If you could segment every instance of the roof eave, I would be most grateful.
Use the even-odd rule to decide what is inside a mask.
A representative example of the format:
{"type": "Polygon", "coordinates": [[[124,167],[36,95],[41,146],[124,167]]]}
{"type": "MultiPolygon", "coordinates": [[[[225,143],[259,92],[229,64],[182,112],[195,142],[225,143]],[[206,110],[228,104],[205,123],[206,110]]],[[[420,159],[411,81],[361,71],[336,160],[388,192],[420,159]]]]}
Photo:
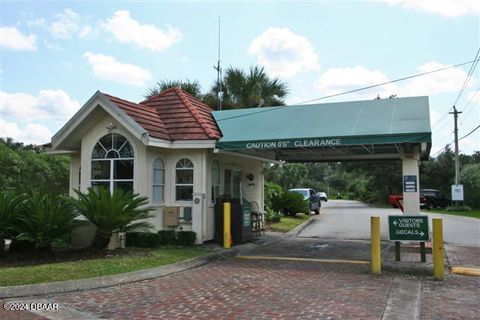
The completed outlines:
{"type": "Polygon", "coordinates": [[[148,138],[148,132],[144,129],[122,110],[111,101],[104,95],[100,91],[96,91],[94,95],[78,110],[75,114],[51,139],[52,149],[57,149],[85,119],[97,106],[101,107],[124,126],[132,134],[141,141],[145,143],[146,140],[142,139],[146,134],[148,138]]]}

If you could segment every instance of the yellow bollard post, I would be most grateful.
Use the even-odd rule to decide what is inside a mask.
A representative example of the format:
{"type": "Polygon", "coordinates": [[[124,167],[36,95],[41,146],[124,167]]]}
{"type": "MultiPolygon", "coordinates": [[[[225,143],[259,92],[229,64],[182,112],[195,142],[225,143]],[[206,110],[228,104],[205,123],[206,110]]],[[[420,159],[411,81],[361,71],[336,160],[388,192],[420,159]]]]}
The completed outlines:
{"type": "Polygon", "coordinates": [[[433,265],[433,274],[435,279],[442,281],[444,278],[443,244],[443,226],[441,218],[432,218],[433,226],[433,241],[432,245],[433,265]]]}
{"type": "Polygon", "coordinates": [[[371,272],[375,274],[381,274],[381,258],[380,235],[380,217],[371,217],[371,272]]]}
{"type": "Polygon", "coordinates": [[[228,249],[231,248],[231,205],[229,202],[225,202],[224,205],[224,215],[223,238],[223,242],[224,248],[228,249]]]}

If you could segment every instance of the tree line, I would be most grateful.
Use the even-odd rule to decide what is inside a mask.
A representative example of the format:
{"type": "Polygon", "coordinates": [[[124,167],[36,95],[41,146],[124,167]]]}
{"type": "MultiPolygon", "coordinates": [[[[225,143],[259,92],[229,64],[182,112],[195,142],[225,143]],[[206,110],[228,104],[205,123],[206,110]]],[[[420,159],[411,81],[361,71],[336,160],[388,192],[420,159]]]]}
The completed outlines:
{"type": "MultiPolygon", "coordinates": [[[[265,181],[280,185],[285,190],[297,187],[310,187],[323,192],[327,192],[331,198],[343,198],[356,199],[373,203],[386,203],[389,195],[402,193],[402,161],[368,161],[294,164],[275,165],[265,164],[265,181]]],[[[420,188],[425,189],[439,189],[445,196],[450,197],[452,184],[454,184],[455,168],[454,154],[451,149],[447,148],[435,158],[430,158],[420,163],[420,188]]],[[[480,152],[476,152],[472,155],[460,155],[460,181],[464,186],[465,204],[475,208],[480,208],[480,152]]]]}

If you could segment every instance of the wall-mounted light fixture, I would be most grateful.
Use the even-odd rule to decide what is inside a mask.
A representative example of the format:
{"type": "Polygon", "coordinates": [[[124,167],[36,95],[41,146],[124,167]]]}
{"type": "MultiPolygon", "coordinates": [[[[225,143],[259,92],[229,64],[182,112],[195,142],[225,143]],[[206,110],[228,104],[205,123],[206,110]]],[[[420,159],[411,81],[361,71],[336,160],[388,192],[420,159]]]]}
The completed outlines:
{"type": "Polygon", "coordinates": [[[115,125],[115,124],[111,122],[107,124],[105,128],[109,131],[113,130],[116,126],[115,125]]]}

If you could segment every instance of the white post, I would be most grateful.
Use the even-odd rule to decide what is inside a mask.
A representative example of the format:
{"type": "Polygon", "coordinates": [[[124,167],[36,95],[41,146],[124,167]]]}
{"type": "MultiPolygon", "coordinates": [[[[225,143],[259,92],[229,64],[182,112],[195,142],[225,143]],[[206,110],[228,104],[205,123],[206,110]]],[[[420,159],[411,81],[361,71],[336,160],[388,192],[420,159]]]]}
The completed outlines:
{"type": "Polygon", "coordinates": [[[203,229],[204,231],[203,222],[204,210],[203,210],[205,199],[205,193],[197,193],[193,193],[192,216],[192,229],[196,234],[197,238],[196,239],[196,244],[203,244],[203,229]]]}
{"type": "Polygon", "coordinates": [[[419,151],[417,146],[413,146],[411,152],[406,152],[404,147],[402,154],[402,173],[403,171],[402,180],[403,200],[404,214],[407,215],[420,215],[420,198],[419,167],[419,151]]]}

